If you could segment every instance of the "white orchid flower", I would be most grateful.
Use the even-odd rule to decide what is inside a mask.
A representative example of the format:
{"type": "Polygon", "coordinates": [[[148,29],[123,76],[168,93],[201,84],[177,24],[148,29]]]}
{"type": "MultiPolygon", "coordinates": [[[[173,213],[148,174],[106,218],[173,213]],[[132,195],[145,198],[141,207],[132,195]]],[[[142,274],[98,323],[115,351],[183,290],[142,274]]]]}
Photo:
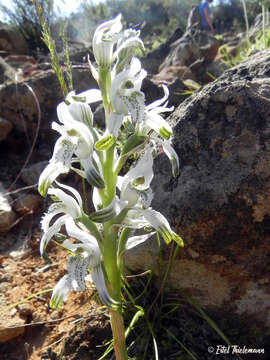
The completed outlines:
{"type": "Polygon", "coordinates": [[[54,149],[53,155],[47,167],[43,171],[39,179],[39,192],[45,197],[48,188],[52,183],[60,174],[69,172],[71,166],[73,154],[77,155],[79,159],[89,159],[93,152],[94,140],[91,132],[88,126],[81,122],[73,120],[68,120],[64,125],[60,125],[55,122],[52,123],[52,128],[60,133],[61,137],[56,141],[54,149]]]}
{"type": "Polygon", "coordinates": [[[150,188],[150,184],[153,178],[153,161],[152,152],[149,148],[145,153],[139,160],[135,166],[127,172],[127,174],[123,177],[118,176],[117,185],[121,192],[120,197],[120,201],[128,201],[128,207],[132,207],[136,205],[139,199],[143,202],[147,202],[148,204],[147,198],[151,203],[152,197],[152,192],[150,188]]]}
{"type": "MultiPolygon", "coordinates": [[[[85,280],[88,273],[88,269],[91,270],[91,276],[94,283],[95,284],[101,300],[103,304],[110,308],[117,307],[118,303],[112,299],[108,292],[105,281],[101,262],[97,265],[93,265],[92,259],[90,254],[86,251],[79,252],[80,253],[70,257],[67,263],[67,270],[68,274],[64,275],[57,284],[54,288],[50,302],[50,307],[58,309],[67,298],[69,291],[73,290],[78,292],[86,290],[86,284],[85,280]]],[[[80,245],[77,246],[78,251],[80,251],[80,245]]]]}
{"type": "Polygon", "coordinates": [[[144,100],[144,94],[140,91],[143,79],[147,76],[146,70],[142,69],[140,60],[137,58],[133,58],[129,67],[116,75],[112,82],[111,91],[111,100],[115,113],[127,115],[129,112],[129,107],[128,105],[129,101],[135,101],[134,99],[130,100],[131,95],[135,93],[140,93],[144,100]]]}
{"type": "Polygon", "coordinates": [[[149,225],[150,226],[154,228],[163,238],[166,243],[168,244],[173,240],[177,242],[179,246],[183,246],[183,242],[180,236],[175,233],[171,228],[166,218],[160,213],[150,208],[146,209],[140,210],[142,214],[146,221],[148,221],[149,225]]]}
{"type": "Polygon", "coordinates": [[[41,222],[41,226],[43,231],[43,235],[40,242],[40,251],[42,256],[46,256],[45,251],[48,243],[53,236],[59,232],[62,226],[66,224],[73,219],[76,219],[81,217],[83,213],[82,208],[82,200],[80,195],[74,188],[58,183],[59,186],[68,191],[71,195],[67,194],[64,190],[57,188],[49,188],[48,193],[49,194],[55,197],[58,201],[52,204],[49,208],[47,213],[43,217],[41,222]],[[51,222],[55,216],[60,214],[64,214],[55,220],[52,225],[51,222]]]}
{"type": "Polygon", "coordinates": [[[129,66],[137,48],[141,49],[143,52],[144,48],[144,45],[141,39],[139,38],[140,32],[133,29],[127,29],[122,33],[122,37],[118,40],[117,44],[117,48],[114,54],[114,58],[118,60],[116,64],[115,69],[116,74],[122,71],[125,67],[129,66]]]}
{"type": "Polygon", "coordinates": [[[71,121],[63,125],[60,125],[55,122],[52,123],[52,128],[60,133],[62,137],[70,141],[74,144],[74,153],[81,159],[85,159],[89,157],[93,152],[94,140],[92,134],[87,125],[81,122],[71,121]]]}
{"type": "Polygon", "coordinates": [[[63,241],[63,246],[73,252],[75,254],[70,257],[67,263],[67,270],[68,274],[63,276],[55,287],[52,294],[50,305],[53,308],[59,308],[64,301],[65,301],[70,290],[78,291],[82,291],[86,290],[86,284],[85,280],[90,269],[91,271],[92,279],[95,284],[102,302],[109,307],[117,306],[117,304],[110,296],[107,289],[102,268],[102,259],[100,250],[96,239],[88,233],[78,228],[73,219],[70,219],[66,225],[67,234],[71,237],[80,241],[80,243],[72,243],[68,240],[63,241]]]}
{"type": "Polygon", "coordinates": [[[145,112],[145,123],[143,124],[152,129],[163,138],[167,140],[170,138],[173,133],[171,126],[168,123],[160,114],[164,112],[170,112],[174,110],[174,107],[166,107],[169,94],[169,90],[168,90],[167,86],[163,85],[164,94],[163,98],[155,101],[146,107],[145,112]]]}
{"type": "Polygon", "coordinates": [[[117,41],[119,37],[119,33],[122,28],[121,17],[121,13],[113,19],[105,22],[98,26],[95,32],[93,37],[93,41],[92,45],[95,58],[99,67],[104,68],[110,68],[114,58],[113,53],[114,46],[117,41]]]}
{"type": "MultiPolygon", "coordinates": [[[[133,229],[141,229],[146,227],[150,227],[155,229],[155,231],[159,233],[168,245],[172,240],[176,241],[179,246],[183,246],[183,241],[180,236],[173,231],[165,217],[160,213],[156,211],[151,208],[143,209],[139,207],[135,207],[128,211],[126,216],[121,225],[133,229]]],[[[140,239],[141,234],[138,238],[135,237],[131,242],[131,244],[137,241],[140,243],[147,240],[150,236],[145,236],[140,239]]],[[[153,235],[153,233],[150,234],[153,235]]]]}
{"type": "Polygon", "coordinates": [[[61,102],[57,107],[57,113],[59,120],[62,124],[66,124],[66,123],[74,120],[80,122],[82,122],[87,125],[91,127],[93,126],[93,114],[89,105],[89,104],[100,101],[102,100],[101,91],[98,89],[91,89],[78,94],[73,91],[69,92],[66,97],[65,101],[61,102]]]}

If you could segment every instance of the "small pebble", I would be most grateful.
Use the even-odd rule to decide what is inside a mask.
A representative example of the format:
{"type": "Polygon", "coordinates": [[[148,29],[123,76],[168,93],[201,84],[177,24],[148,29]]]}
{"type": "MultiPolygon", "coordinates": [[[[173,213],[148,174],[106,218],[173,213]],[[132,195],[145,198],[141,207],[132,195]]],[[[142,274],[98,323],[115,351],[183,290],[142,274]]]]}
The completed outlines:
{"type": "Polygon", "coordinates": [[[19,314],[22,316],[27,316],[32,315],[32,310],[33,312],[32,306],[28,303],[21,303],[23,304],[19,304],[18,307],[19,314]]]}
{"type": "Polygon", "coordinates": [[[53,311],[50,316],[51,320],[59,320],[57,319],[61,318],[62,313],[58,311],[53,311]]]}
{"type": "Polygon", "coordinates": [[[10,311],[10,315],[11,317],[15,316],[16,312],[17,314],[17,309],[16,308],[12,308],[10,311]]]}
{"type": "Polygon", "coordinates": [[[14,277],[10,274],[4,274],[1,278],[0,276],[0,280],[1,284],[3,282],[11,282],[13,278],[14,277]]]}

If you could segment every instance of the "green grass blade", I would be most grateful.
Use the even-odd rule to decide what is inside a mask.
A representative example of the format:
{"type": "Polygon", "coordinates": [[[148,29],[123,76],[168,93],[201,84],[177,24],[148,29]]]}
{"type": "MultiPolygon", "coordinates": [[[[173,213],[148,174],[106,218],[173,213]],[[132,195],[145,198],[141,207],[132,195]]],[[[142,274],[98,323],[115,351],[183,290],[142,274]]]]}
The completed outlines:
{"type": "Polygon", "coordinates": [[[174,339],[187,354],[194,360],[198,360],[197,358],[185,345],[178,339],[176,337],[172,332],[167,329],[163,327],[163,328],[168,334],[170,336],[174,339]]]}

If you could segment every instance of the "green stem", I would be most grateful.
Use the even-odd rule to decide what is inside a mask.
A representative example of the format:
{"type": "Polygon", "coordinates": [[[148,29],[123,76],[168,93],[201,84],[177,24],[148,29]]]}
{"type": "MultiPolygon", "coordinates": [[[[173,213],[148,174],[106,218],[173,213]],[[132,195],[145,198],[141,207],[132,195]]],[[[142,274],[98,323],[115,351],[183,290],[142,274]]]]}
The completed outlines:
{"type": "Polygon", "coordinates": [[[263,28],[263,44],[265,50],[266,47],[266,10],[265,5],[266,4],[262,3],[262,12],[263,28]]]}
{"type": "Polygon", "coordinates": [[[125,335],[125,331],[123,319],[122,315],[120,311],[110,310],[110,314],[111,326],[113,335],[114,343],[114,347],[116,360],[128,360],[128,357],[126,348],[125,335]]]}
{"type": "Polygon", "coordinates": [[[108,289],[113,299],[120,302],[121,300],[121,274],[119,266],[118,268],[117,255],[117,232],[111,223],[112,222],[108,222],[104,224],[104,241],[103,258],[108,280],[109,281],[108,285],[108,289]]]}
{"type": "Polygon", "coordinates": [[[248,44],[250,40],[249,37],[249,24],[248,20],[247,11],[245,0],[241,0],[242,2],[243,9],[244,13],[245,22],[246,26],[246,32],[247,38],[248,44]]]}
{"type": "Polygon", "coordinates": [[[101,90],[103,101],[105,113],[105,117],[106,125],[107,126],[109,110],[110,100],[111,77],[111,74],[108,68],[99,68],[99,81],[98,79],[99,86],[101,90]]]}
{"type": "Polygon", "coordinates": [[[103,174],[105,186],[105,188],[100,190],[100,193],[104,207],[108,206],[114,198],[115,197],[116,187],[116,181],[117,177],[114,172],[113,170],[114,158],[114,152],[115,146],[112,146],[111,148],[106,151],[105,160],[103,164],[103,174]]]}

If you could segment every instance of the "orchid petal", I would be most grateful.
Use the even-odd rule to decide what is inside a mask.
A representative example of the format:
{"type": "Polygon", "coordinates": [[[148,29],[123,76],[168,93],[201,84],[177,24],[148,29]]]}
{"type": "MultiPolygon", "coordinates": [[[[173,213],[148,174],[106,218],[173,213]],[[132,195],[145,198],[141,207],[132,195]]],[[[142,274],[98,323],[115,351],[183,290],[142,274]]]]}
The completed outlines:
{"type": "Polygon", "coordinates": [[[130,67],[124,70],[117,74],[112,82],[111,89],[111,98],[114,109],[116,113],[128,115],[128,109],[125,103],[126,97],[130,96],[134,92],[140,92],[141,87],[143,79],[146,77],[146,71],[141,68],[141,64],[138,58],[133,58],[131,62],[130,67]]]}
{"type": "Polygon", "coordinates": [[[87,274],[88,269],[90,260],[90,258],[89,254],[85,251],[85,252],[72,256],[68,259],[67,265],[67,269],[69,277],[71,281],[71,285],[73,290],[78,291],[82,291],[86,290],[85,277],[87,274]]]}
{"type": "Polygon", "coordinates": [[[86,99],[86,103],[89,104],[97,102],[102,101],[102,97],[101,90],[99,89],[90,89],[85,91],[84,91],[77,95],[79,97],[85,98],[86,99]]]}
{"type": "Polygon", "coordinates": [[[126,246],[126,250],[129,250],[145,242],[155,234],[157,232],[151,232],[151,233],[140,235],[135,236],[131,237],[127,240],[126,246]]]}
{"type": "Polygon", "coordinates": [[[169,95],[169,90],[167,86],[163,84],[162,86],[163,88],[164,94],[163,98],[159,99],[148,105],[147,106],[147,111],[149,111],[156,108],[157,107],[163,104],[164,104],[164,102],[168,99],[169,95]]]}
{"type": "MultiPolygon", "coordinates": [[[[126,67],[130,64],[133,57],[137,48],[144,50],[144,45],[142,41],[138,36],[135,31],[132,31],[132,34],[136,34],[125,39],[118,44],[117,49],[114,54],[114,59],[118,58],[116,66],[116,73],[122,72],[125,67],[126,67]]],[[[124,37],[125,37],[127,33],[125,31],[124,33],[124,37]]]]}
{"type": "Polygon", "coordinates": [[[86,102],[78,101],[73,101],[72,103],[68,104],[64,103],[66,102],[61,102],[57,107],[57,113],[59,121],[63,124],[67,124],[68,122],[73,121],[82,122],[89,126],[93,126],[93,114],[90,107],[86,102]]]}
{"type": "Polygon", "coordinates": [[[177,154],[173,147],[171,145],[170,141],[166,140],[165,140],[162,145],[163,145],[163,149],[165,153],[168,157],[171,163],[172,169],[172,173],[174,177],[177,177],[179,174],[180,169],[179,166],[179,159],[177,154]]]}
{"type": "Polygon", "coordinates": [[[112,299],[108,292],[106,285],[102,268],[101,264],[91,269],[91,276],[99,294],[100,299],[104,305],[105,305],[109,308],[115,308],[119,305],[116,301],[112,299]]]}
{"type": "Polygon", "coordinates": [[[118,133],[120,128],[121,127],[124,116],[123,114],[119,114],[114,112],[111,112],[108,121],[108,126],[107,128],[109,132],[110,133],[116,138],[118,137],[118,133]]]}
{"type": "Polygon", "coordinates": [[[123,183],[121,188],[121,192],[126,190],[127,185],[129,183],[134,187],[139,190],[143,190],[148,189],[153,178],[153,159],[151,149],[150,149],[145,152],[145,153],[139,160],[135,166],[135,167],[128,171],[129,172],[125,175],[123,183]]]}
{"type": "Polygon", "coordinates": [[[139,91],[135,91],[129,96],[122,96],[121,98],[123,102],[126,106],[131,116],[133,123],[140,123],[144,120],[145,102],[145,97],[143,92],[139,91]]]}
{"type": "Polygon", "coordinates": [[[48,243],[54,235],[58,233],[62,227],[70,217],[69,215],[63,215],[55,221],[53,225],[51,225],[48,229],[43,235],[40,242],[40,252],[43,257],[46,257],[46,255],[45,251],[48,243]]]}
{"type": "Polygon", "coordinates": [[[115,217],[119,215],[123,209],[127,206],[128,201],[120,201],[119,198],[115,197],[111,203],[108,206],[93,213],[89,216],[92,221],[99,223],[103,223],[110,220],[115,217]]]}
{"type": "Polygon", "coordinates": [[[146,209],[141,211],[144,217],[149,223],[152,227],[156,229],[162,236],[164,240],[167,244],[171,242],[172,240],[176,241],[179,246],[183,246],[183,241],[180,236],[173,232],[166,218],[160,213],[152,209],[146,209]]]}
{"type": "Polygon", "coordinates": [[[171,126],[169,125],[167,121],[163,119],[160,115],[152,111],[153,112],[147,112],[145,120],[146,125],[153,129],[156,132],[160,135],[167,140],[170,138],[173,133],[171,126]]]}
{"type": "MultiPolygon", "coordinates": [[[[63,190],[55,188],[51,188],[48,190],[48,194],[56,196],[66,207],[66,212],[73,218],[78,218],[82,216],[82,210],[80,205],[81,203],[81,198],[79,203],[70,195],[66,194],[63,190]]],[[[76,189],[72,189],[72,193],[76,193],[76,189]]]]}
{"type": "Polygon", "coordinates": [[[96,255],[100,254],[99,247],[98,249],[98,244],[94,236],[93,236],[87,232],[80,229],[75,223],[73,219],[70,219],[66,224],[66,230],[68,235],[73,238],[77,239],[83,243],[89,251],[87,252],[91,253],[94,250],[96,253],[96,255]],[[99,249],[98,250],[98,251],[95,250],[99,249]]]}
{"type": "Polygon", "coordinates": [[[62,184],[63,183],[57,182],[56,183],[57,185],[62,188],[66,190],[72,194],[75,198],[77,201],[80,208],[82,208],[83,205],[81,196],[79,192],[74,188],[70,186],[62,184]]]}
{"type": "Polygon", "coordinates": [[[94,34],[93,39],[93,50],[95,58],[99,66],[103,68],[109,68],[113,60],[113,47],[117,39],[115,36],[117,34],[121,31],[122,27],[121,20],[121,13],[118,16],[111,20],[105,22],[98,26],[94,34]]]}
{"type": "Polygon", "coordinates": [[[92,197],[92,201],[96,211],[100,209],[102,205],[102,200],[99,194],[99,192],[97,188],[98,187],[94,187],[92,197]]]}
{"type": "Polygon", "coordinates": [[[94,187],[100,188],[104,188],[105,184],[101,173],[95,160],[93,156],[92,156],[88,159],[82,159],[81,162],[82,166],[84,167],[86,179],[87,179],[88,183],[94,187]]]}
{"type": "Polygon", "coordinates": [[[46,196],[48,189],[55,180],[59,175],[64,173],[68,173],[69,170],[70,169],[61,163],[53,162],[47,165],[44,169],[40,175],[39,180],[38,187],[39,191],[42,196],[46,196]]]}
{"type": "Polygon", "coordinates": [[[57,202],[52,204],[51,204],[48,209],[48,212],[44,214],[44,215],[41,220],[41,227],[43,231],[43,232],[47,232],[50,226],[50,223],[54,216],[55,216],[61,213],[64,213],[66,209],[65,205],[61,203],[57,202]]]}
{"type": "Polygon", "coordinates": [[[71,289],[71,281],[69,275],[64,275],[59,281],[55,287],[54,287],[50,302],[50,307],[54,309],[59,309],[64,301],[66,301],[67,297],[68,294],[71,289]]]}
{"type": "Polygon", "coordinates": [[[127,214],[123,220],[121,224],[124,228],[125,227],[133,229],[139,229],[149,226],[149,222],[145,219],[141,212],[141,209],[138,210],[134,208],[130,209],[127,214]]]}
{"type": "Polygon", "coordinates": [[[141,191],[137,190],[139,192],[140,196],[140,200],[142,204],[142,208],[145,209],[146,209],[150,206],[153,199],[153,193],[151,188],[141,191]]]}

